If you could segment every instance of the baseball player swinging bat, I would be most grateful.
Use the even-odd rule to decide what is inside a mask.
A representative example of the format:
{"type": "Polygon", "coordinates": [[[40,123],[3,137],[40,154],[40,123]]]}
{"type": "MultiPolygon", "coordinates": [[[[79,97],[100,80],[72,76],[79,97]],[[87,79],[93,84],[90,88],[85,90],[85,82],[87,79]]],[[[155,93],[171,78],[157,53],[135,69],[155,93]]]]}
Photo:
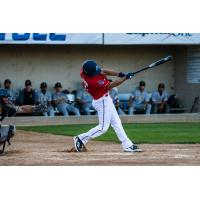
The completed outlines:
{"type": "Polygon", "coordinates": [[[132,76],[143,71],[165,63],[173,59],[170,55],[166,57],[151,64],[150,65],[135,72],[123,73],[125,72],[118,72],[114,70],[110,69],[103,69],[97,65],[96,61],[90,60],[86,60],[82,65],[80,73],[81,78],[88,93],[90,93],[93,98],[92,104],[97,112],[99,120],[99,125],[91,129],[87,132],[80,134],[74,138],[74,147],[75,151],[79,152],[83,152],[85,148],[86,143],[91,139],[95,138],[107,132],[108,129],[111,125],[115,132],[122,145],[124,152],[140,152],[142,151],[134,142],[129,139],[124,130],[122,124],[115,107],[111,98],[108,92],[113,88],[119,86],[127,80],[131,79],[132,76]],[[119,78],[111,83],[108,79],[107,76],[115,76],[119,78]]]}

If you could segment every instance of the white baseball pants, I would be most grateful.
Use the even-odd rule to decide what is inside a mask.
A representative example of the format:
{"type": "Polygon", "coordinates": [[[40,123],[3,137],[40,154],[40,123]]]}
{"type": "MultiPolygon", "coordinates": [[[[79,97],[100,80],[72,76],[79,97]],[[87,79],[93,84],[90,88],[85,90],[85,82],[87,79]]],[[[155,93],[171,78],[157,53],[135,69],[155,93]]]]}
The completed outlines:
{"type": "Polygon", "coordinates": [[[111,98],[108,94],[103,97],[97,100],[93,100],[92,104],[95,109],[97,110],[98,114],[99,121],[99,125],[93,128],[87,132],[79,135],[78,136],[82,141],[85,145],[90,139],[95,138],[105,133],[109,129],[110,125],[111,125],[115,132],[119,140],[121,141],[123,149],[125,149],[133,145],[133,144],[127,136],[122,126],[122,124],[115,107],[111,98]]]}

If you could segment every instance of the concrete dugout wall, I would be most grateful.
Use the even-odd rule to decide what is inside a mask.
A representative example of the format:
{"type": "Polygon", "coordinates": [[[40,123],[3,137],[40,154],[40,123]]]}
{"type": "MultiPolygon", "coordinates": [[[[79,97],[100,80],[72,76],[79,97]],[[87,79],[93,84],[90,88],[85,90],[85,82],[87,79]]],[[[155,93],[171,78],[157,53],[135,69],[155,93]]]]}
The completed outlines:
{"type": "Polygon", "coordinates": [[[175,50],[175,59],[174,64],[175,68],[175,90],[179,97],[183,103],[187,110],[187,112],[190,112],[190,110],[194,101],[194,98],[198,96],[200,96],[200,83],[188,83],[187,78],[187,52],[188,46],[177,46],[175,50]]]}
{"type": "MultiPolygon", "coordinates": [[[[81,63],[86,59],[95,59],[100,66],[104,66],[121,71],[133,71],[162,57],[169,54],[175,55],[175,46],[97,46],[73,45],[75,46],[33,45],[0,45],[0,80],[1,85],[6,78],[10,78],[13,83],[13,87],[18,88],[23,88],[25,79],[31,79],[34,88],[39,88],[39,84],[43,81],[46,81],[49,85],[50,89],[52,89],[54,84],[59,81],[63,84],[63,88],[78,89],[80,80],[79,73],[81,63]]],[[[171,92],[170,88],[174,86],[174,62],[170,62],[162,66],[142,73],[138,75],[132,80],[131,80],[119,87],[119,92],[130,92],[138,85],[139,80],[145,80],[147,84],[147,90],[151,91],[157,88],[157,85],[160,81],[165,83],[168,91],[171,92]]]]}

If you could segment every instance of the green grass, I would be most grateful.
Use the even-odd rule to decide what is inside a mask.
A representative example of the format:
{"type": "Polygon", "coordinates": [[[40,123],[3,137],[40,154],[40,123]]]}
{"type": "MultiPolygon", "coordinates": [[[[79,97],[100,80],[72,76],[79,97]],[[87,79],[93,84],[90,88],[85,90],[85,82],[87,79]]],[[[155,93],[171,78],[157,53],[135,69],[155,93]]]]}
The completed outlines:
{"type": "MultiPolygon", "coordinates": [[[[137,143],[149,143],[160,144],[167,143],[165,144],[188,143],[200,143],[200,123],[165,123],[161,124],[125,124],[123,125],[126,132],[130,139],[133,140],[137,143]]],[[[42,126],[18,127],[18,129],[29,131],[32,131],[44,133],[49,133],[53,134],[70,136],[74,136],[87,131],[95,125],[57,125],[55,126],[42,126]]],[[[96,138],[96,140],[101,141],[108,141],[119,142],[113,130],[110,128],[108,132],[100,137],[96,138]]]]}

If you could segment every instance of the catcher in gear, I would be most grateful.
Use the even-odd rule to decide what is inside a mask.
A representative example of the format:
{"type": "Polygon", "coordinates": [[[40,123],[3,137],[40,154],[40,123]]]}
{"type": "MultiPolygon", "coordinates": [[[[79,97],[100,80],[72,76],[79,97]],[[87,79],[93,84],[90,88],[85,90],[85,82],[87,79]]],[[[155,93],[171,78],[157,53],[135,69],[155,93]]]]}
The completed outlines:
{"type": "Polygon", "coordinates": [[[13,125],[2,125],[2,122],[5,117],[11,117],[17,114],[18,113],[42,113],[47,111],[47,106],[41,104],[32,106],[33,105],[16,106],[12,103],[14,102],[9,101],[9,95],[6,89],[0,89],[0,110],[1,114],[0,123],[0,146],[4,146],[3,147],[0,151],[0,155],[1,154],[4,152],[6,143],[7,141],[10,146],[10,138],[14,136],[16,129],[17,128],[13,125]]]}

